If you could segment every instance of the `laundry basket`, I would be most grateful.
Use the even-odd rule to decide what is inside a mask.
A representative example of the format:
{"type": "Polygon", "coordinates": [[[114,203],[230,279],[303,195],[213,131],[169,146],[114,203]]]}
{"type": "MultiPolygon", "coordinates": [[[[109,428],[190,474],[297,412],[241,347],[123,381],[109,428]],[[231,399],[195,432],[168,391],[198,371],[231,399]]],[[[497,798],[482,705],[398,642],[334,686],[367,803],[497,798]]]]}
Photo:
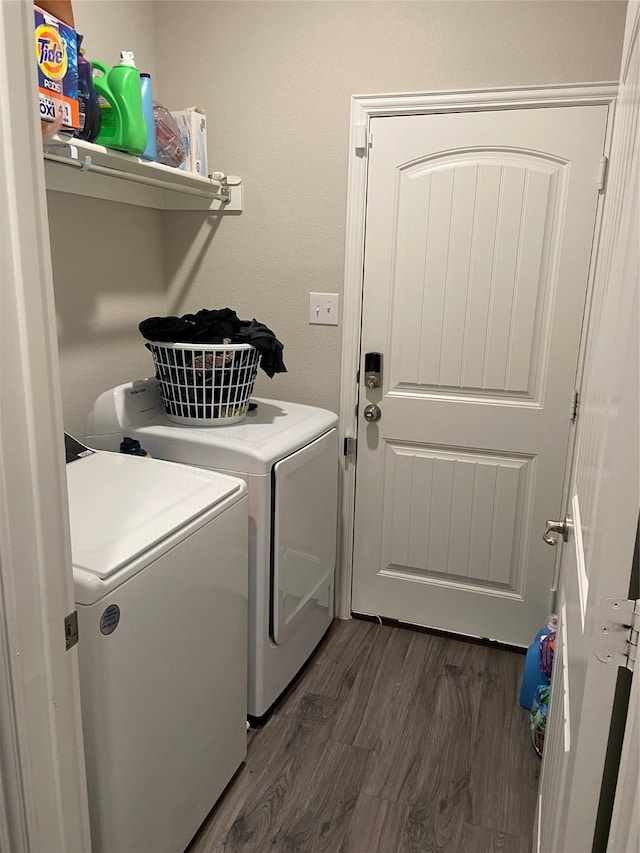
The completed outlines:
{"type": "Polygon", "coordinates": [[[259,358],[259,352],[251,344],[233,344],[223,345],[149,342],[147,346],[153,356],[162,399],[168,419],[179,424],[198,426],[219,426],[239,422],[245,417],[256,377],[259,358]]]}

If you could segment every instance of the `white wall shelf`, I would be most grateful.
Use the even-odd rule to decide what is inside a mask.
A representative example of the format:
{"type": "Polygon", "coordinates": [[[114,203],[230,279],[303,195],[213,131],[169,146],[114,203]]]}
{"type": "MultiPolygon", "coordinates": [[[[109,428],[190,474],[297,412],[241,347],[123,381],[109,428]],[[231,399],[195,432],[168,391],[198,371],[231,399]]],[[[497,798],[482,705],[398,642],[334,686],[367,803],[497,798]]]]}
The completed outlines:
{"type": "Polygon", "coordinates": [[[162,210],[190,210],[207,212],[213,214],[239,214],[242,210],[242,188],[240,178],[216,172],[212,178],[196,175],[80,140],[63,136],[56,136],[49,140],[43,140],[43,149],[47,189],[162,210]]]}

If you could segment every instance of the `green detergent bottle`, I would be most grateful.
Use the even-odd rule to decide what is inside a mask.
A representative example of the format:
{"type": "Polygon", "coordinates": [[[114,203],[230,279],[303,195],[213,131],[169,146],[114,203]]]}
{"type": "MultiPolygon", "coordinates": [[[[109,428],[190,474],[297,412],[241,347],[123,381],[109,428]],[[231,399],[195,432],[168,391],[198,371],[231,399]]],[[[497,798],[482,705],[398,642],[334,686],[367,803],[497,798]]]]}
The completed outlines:
{"type": "Polygon", "coordinates": [[[98,70],[102,76],[94,76],[93,80],[95,89],[100,98],[101,110],[101,128],[95,143],[136,155],[144,153],[147,141],[147,131],[143,113],[140,80],[132,52],[123,50],[119,64],[111,68],[96,61],[92,62],[94,70],[98,70]]]}

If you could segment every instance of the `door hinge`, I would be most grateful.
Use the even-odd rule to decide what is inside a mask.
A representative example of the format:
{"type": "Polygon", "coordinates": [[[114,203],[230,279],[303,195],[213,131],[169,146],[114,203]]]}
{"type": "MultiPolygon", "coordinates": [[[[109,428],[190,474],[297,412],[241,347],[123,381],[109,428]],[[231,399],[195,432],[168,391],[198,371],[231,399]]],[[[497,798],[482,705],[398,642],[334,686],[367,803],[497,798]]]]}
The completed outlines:
{"type": "Polygon", "coordinates": [[[608,157],[602,155],[600,162],[599,168],[597,185],[597,189],[600,193],[604,193],[606,188],[606,184],[608,169],[608,157]]]}
{"type": "Polygon", "coordinates": [[[366,156],[369,148],[372,146],[372,134],[365,123],[360,125],[354,125],[353,130],[353,142],[356,152],[361,156],[366,156]]]}
{"type": "Polygon", "coordinates": [[[637,656],[640,627],[640,600],[624,600],[613,598],[609,598],[602,601],[598,608],[598,630],[594,650],[596,656],[602,663],[624,667],[633,672],[637,656]]]}
{"type": "Polygon", "coordinates": [[[575,423],[577,419],[578,414],[579,402],[579,391],[575,388],[572,393],[571,408],[571,412],[570,417],[571,423],[575,423]]]}
{"type": "Polygon", "coordinates": [[[354,437],[345,437],[343,445],[343,456],[348,457],[354,458],[356,453],[357,443],[357,439],[354,437]]]}
{"type": "Polygon", "coordinates": [[[65,638],[66,650],[68,650],[78,643],[78,620],[77,611],[74,611],[66,616],[64,620],[65,638]]]}

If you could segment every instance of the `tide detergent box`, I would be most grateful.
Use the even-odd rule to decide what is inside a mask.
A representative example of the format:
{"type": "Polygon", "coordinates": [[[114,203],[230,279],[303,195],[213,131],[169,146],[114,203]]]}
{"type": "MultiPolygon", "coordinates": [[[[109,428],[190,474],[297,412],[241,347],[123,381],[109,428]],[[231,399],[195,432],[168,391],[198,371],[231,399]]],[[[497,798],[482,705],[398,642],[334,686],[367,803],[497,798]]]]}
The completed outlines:
{"type": "Polygon", "coordinates": [[[186,152],[186,158],[180,168],[185,171],[204,176],[207,176],[207,131],[206,116],[203,110],[195,106],[179,111],[172,111],[171,114],[175,120],[181,134],[186,152]]]}
{"type": "Polygon", "coordinates": [[[57,115],[61,115],[64,129],[70,130],[79,129],[78,79],[77,68],[77,38],[76,31],[45,11],[35,5],[35,47],[38,71],[39,105],[40,118],[45,121],[53,122],[57,115]]]}

